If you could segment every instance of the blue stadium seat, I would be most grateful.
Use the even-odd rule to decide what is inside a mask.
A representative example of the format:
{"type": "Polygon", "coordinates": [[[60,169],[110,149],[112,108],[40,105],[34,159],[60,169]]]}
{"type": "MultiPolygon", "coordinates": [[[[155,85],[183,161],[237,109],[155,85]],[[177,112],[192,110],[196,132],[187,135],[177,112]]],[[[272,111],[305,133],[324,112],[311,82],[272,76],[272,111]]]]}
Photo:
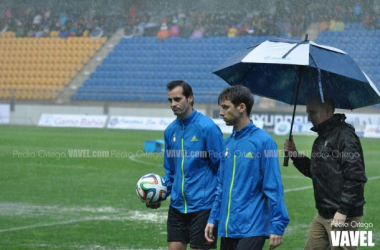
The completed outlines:
{"type": "MultiPolygon", "coordinates": [[[[270,38],[265,36],[258,37],[237,37],[232,39],[227,37],[214,37],[198,39],[176,38],[170,38],[160,42],[154,37],[137,37],[128,39],[123,38],[110,54],[102,62],[98,67],[71,98],[78,101],[95,100],[108,100],[125,102],[132,101],[157,102],[166,102],[165,87],[166,83],[173,80],[184,79],[193,85],[197,102],[215,103],[217,94],[228,85],[218,77],[211,73],[228,58],[239,51],[270,38]]],[[[347,52],[364,67],[375,83],[379,77],[378,65],[378,59],[380,55],[379,42],[380,32],[374,31],[366,31],[360,23],[347,23],[344,31],[339,32],[329,31],[321,32],[315,41],[319,43],[337,47],[347,52]],[[362,42],[364,49],[358,48],[358,44],[352,43],[355,39],[362,42]],[[356,33],[355,29],[361,29],[356,33]],[[359,35],[363,35],[364,40],[359,35]]]]}

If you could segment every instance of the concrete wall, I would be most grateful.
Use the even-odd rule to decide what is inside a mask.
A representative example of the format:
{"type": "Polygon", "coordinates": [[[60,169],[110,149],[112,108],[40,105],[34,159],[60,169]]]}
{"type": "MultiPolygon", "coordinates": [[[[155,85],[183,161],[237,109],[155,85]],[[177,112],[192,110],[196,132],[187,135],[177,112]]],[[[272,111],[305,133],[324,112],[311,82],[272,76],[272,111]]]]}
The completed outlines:
{"type": "Polygon", "coordinates": [[[88,115],[90,114],[95,115],[99,115],[103,114],[103,107],[95,107],[73,106],[68,106],[46,105],[28,105],[20,104],[15,106],[14,111],[11,111],[10,116],[10,124],[29,125],[37,125],[40,118],[41,114],[45,113],[56,114],[84,114],[88,115]]]}
{"type": "Polygon", "coordinates": [[[167,108],[135,108],[115,107],[110,107],[109,110],[109,115],[113,115],[134,116],[138,116],[157,117],[173,117],[173,113],[171,109],[167,108]]]}
{"type": "MultiPolygon", "coordinates": [[[[166,106],[165,108],[161,107],[157,108],[139,107],[109,107],[105,108],[104,106],[87,106],[65,105],[44,105],[16,104],[13,111],[10,112],[10,124],[21,125],[37,125],[41,115],[45,113],[48,114],[71,114],[94,115],[101,115],[105,114],[112,115],[129,116],[152,117],[173,117],[173,112],[166,106]]],[[[200,112],[205,113],[205,109],[196,109],[200,112]]]]}

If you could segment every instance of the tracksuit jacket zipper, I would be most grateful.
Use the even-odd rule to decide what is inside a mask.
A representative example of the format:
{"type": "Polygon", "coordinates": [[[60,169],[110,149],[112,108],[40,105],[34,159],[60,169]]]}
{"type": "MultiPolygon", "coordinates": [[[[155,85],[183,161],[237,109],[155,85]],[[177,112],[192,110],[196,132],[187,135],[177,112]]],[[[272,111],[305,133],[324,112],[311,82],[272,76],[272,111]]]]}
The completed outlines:
{"type": "Polygon", "coordinates": [[[229,195],[228,210],[225,226],[226,237],[228,237],[228,230],[227,232],[229,218],[230,214],[231,200],[233,187],[235,175],[236,167],[236,154],[234,154],[233,165],[233,172],[230,187],[229,195]]]}
{"type": "Polygon", "coordinates": [[[184,190],[185,182],[184,165],[185,156],[184,145],[184,139],[185,127],[186,126],[182,125],[183,131],[181,141],[181,150],[182,160],[181,164],[182,182],[182,194],[184,201],[184,207],[185,205],[184,211],[186,215],[187,212],[187,203],[185,195],[185,188],[184,190]]]}

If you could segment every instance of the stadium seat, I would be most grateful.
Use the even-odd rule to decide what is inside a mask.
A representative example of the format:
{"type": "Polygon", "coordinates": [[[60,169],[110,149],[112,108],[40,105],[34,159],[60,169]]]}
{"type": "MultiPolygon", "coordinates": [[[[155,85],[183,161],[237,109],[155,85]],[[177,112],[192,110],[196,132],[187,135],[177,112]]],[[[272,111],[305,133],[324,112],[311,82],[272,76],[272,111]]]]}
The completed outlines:
{"type": "Polygon", "coordinates": [[[122,39],[102,62],[78,91],[72,96],[72,100],[83,101],[93,100],[130,101],[159,102],[166,102],[166,95],[165,86],[167,82],[178,79],[183,79],[192,84],[197,92],[197,102],[215,103],[217,94],[228,85],[219,78],[210,74],[218,65],[238,51],[267,39],[267,37],[238,37],[231,39],[224,37],[214,37],[198,39],[172,38],[160,42],[154,37],[135,37],[130,39],[122,39]],[[91,88],[94,86],[103,86],[107,88],[91,88]],[[106,90],[108,95],[103,95],[106,90]]]}
{"type": "MultiPolygon", "coordinates": [[[[63,88],[69,84],[70,80],[76,76],[77,72],[81,70],[84,64],[88,62],[90,56],[93,55],[100,45],[104,44],[105,39],[80,38],[73,38],[67,39],[55,38],[53,31],[50,38],[16,38],[11,34],[3,34],[0,38],[0,50],[2,53],[2,73],[0,76],[0,82],[14,90],[12,93],[16,99],[50,100],[54,99],[63,88]]],[[[0,98],[10,98],[9,91],[0,98]]]]}

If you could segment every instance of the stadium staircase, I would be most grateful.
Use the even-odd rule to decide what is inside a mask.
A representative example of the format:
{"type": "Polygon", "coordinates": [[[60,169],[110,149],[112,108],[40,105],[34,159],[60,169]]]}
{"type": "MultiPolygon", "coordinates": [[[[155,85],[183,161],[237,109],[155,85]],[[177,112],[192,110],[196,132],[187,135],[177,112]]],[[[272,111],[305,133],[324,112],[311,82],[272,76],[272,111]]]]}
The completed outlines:
{"type": "Polygon", "coordinates": [[[56,101],[57,104],[66,103],[71,103],[71,97],[77,90],[89,77],[109,54],[114,48],[116,43],[117,45],[122,38],[123,34],[123,29],[120,29],[115,32],[113,36],[108,39],[97,53],[89,60],[88,64],[83,67],[83,68],[76,76],[70,83],[70,85],[61,92],[56,101]]]}

